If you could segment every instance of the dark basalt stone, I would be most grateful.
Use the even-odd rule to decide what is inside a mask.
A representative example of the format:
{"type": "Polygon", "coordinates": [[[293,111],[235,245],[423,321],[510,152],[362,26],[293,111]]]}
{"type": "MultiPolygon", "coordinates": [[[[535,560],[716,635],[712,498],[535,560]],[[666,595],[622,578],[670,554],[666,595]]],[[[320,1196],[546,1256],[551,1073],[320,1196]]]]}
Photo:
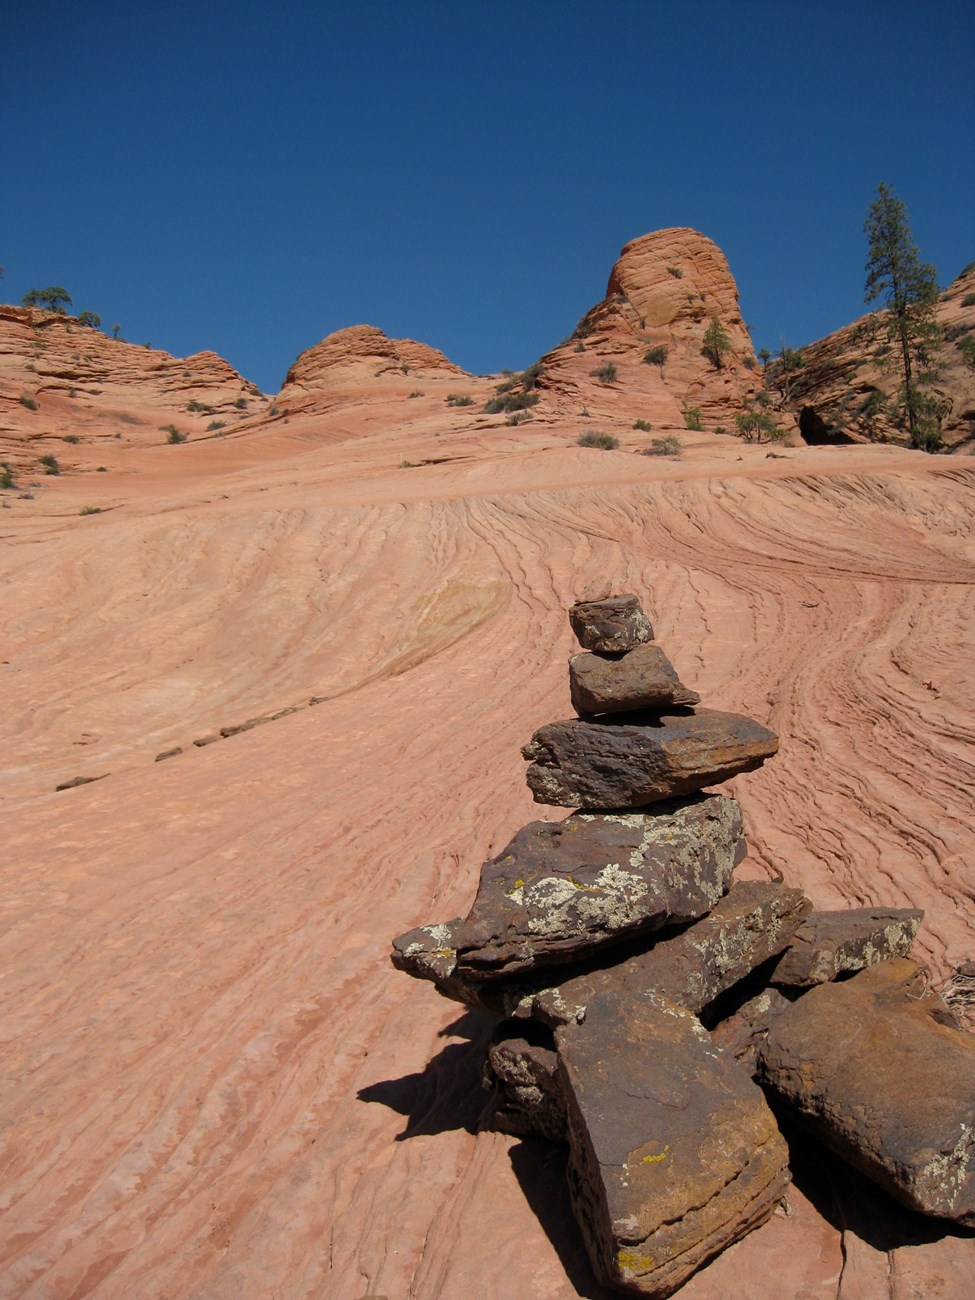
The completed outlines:
{"type": "Polygon", "coordinates": [[[637,597],[630,593],[595,601],[578,602],[569,609],[569,620],[573,631],[584,649],[612,653],[625,651],[653,639],[653,628],[637,597]]]}
{"type": "Polygon", "coordinates": [[[779,748],[776,735],[752,719],[737,714],[705,709],[685,713],[627,714],[623,720],[610,716],[592,721],[573,719],[551,723],[540,728],[521,752],[531,764],[525,776],[537,803],[592,809],[637,808],[664,799],[687,794],[758,767],[779,748]]]}
{"type": "Polygon", "coordinates": [[[894,957],[906,957],[911,949],[924,913],[914,909],[856,909],[814,912],[808,916],[796,933],[789,948],[776,966],[770,980],[773,984],[806,987],[834,980],[841,973],[860,970],[879,961],[894,957]]]}
{"type": "Polygon", "coordinates": [[[732,1057],[719,1052],[693,1014],[665,1000],[601,993],[590,1002],[584,1024],[564,1026],[556,1031],[570,1151],[568,1178],[573,1205],[595,1273],[602,1283],[627,1293],[653,1297],[670,1296],[701,1265],[768,1219],[788,1185],[787,1149],[761,1091],[732,1057]]]}
{"type": "Polygon", "coordinates": [[[432,979],[447,996],[483,1006],[470,984],[521,976],[540,967],[569,962],[636,934],[695,919],[707,913],[730,887],[733,868],[745,855],[741,810],[736,801],[720,796],[697,796],[663,805],[654,811],[601,814],[576,813],[560,822],[534,822],[523,828],[497,857],[483,864],[477,896],[465,922],[421,928],[394,940],[393,964],[419,977],[432,979]]]}
{"type": "Polygon", "coordinates": [[[586,653],[574,655],[569,662],[570,694],[573,706],[581,716],[653,709],[670,709],[700,703],[699,694],[683,685],[668,658],[657,645],[645,644],[617,656],[586,653]]]}
{"type": "Polygon", "coordinates": [[[947,1027],[936,1018],[937,998],[927,993],[925,970],[900,957],[878,963],[845,980],[812,988],[771,1023],[759,1055],[762,1079],[823,1142],[902,1202],[920,1212],[975,1226],[975,1036],[947,1027]]]}

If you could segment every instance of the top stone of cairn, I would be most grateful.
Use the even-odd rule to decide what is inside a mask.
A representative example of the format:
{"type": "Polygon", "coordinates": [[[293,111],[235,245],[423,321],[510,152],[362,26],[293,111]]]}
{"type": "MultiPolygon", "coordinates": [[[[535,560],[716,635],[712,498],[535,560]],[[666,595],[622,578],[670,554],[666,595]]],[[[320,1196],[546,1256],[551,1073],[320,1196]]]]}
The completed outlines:
{"type": "Polygon", "coordinates": [[[631,593],[599,600],[577,602],[569,609],[569,618],[572,629],[583,648],[601,653],[621,653],[653,640],[653,628],[637,597],[631,593]]]}

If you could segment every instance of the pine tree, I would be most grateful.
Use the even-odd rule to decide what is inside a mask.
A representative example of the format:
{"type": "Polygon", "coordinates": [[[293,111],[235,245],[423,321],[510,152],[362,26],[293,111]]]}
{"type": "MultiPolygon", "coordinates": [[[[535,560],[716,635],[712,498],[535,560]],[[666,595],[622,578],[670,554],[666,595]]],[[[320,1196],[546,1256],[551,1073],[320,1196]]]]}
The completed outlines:
{"type": "Polygon", "coordinates": [[[721,324],[717,316],[712,316],[710,323],[705,333],[701,351],[719,370],[722,366],[722,355],[731,350],[731,341],[727,333],[721,324]]]}
{"type": "Polygon", "coordinates": [[[906,208],[885,183],[880,184],[865,225],[869,250],[866,268],[865,301],[869,305],[879,298],[888,310],[887,335],[899,350],[903,379],[899,400],[911,447],[934,451],[940,447],[940,419],[937,400],[927,389],[937,373],[937,350],[942,338],[935,311],[939,291],[934,266],[922,263],[912,237],[906,208]]]}

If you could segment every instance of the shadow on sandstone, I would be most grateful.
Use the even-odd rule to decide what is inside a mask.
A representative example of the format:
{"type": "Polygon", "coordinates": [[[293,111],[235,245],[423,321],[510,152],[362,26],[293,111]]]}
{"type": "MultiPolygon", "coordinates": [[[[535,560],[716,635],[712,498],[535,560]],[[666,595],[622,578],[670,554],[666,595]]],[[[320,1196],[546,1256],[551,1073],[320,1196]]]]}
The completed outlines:
{"type": "Polygon", "coordinates": [[[583,1239],[574,1214],[566,1177],[568,1146],[539,1139],[523,1138],[508,1151],[511,1165],[527,1203],[556,1252],[570,1282],[579,1296],[594,1300],[618,1300],[618,1293],[600,1286],[593,1273],[583,1239]]]}
{"type": "Polygon", "coordinates": [[[439,1031],[439,1037],[466,1038],[467,1043],[448,1043],[421,1071],[396,1079],[380,1081],[360,1089],[357,1094],[359,1100],[384,1105],[407,1118],[406,1126],[396,1137],[397,1141],[461,1129],[474,1133],[483,1127],[482,1118],[490,1102],[482,1086],[483,1066],[489,1040],[497,1022],[495,1017],[481,1011],[469,1010],[439,1031]]]}

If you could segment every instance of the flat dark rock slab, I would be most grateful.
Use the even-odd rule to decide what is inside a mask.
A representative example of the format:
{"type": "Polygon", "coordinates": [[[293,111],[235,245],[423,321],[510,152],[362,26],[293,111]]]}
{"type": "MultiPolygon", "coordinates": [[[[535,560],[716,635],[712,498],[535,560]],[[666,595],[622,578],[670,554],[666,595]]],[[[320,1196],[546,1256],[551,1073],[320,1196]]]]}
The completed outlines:
{"type": "Polygon", "coordinates": [[[521,752],[531,765],[525,775],[536,802],[589,809],[638,808],[666,798],[688,794],[760,766],[779,749],[776,735],[752,719],[737,714],[705,709],[678,713],[627,714],[622,721],[611,716],[590,721],[571,719],[542,726],[521,752]]]}
{"type": "Polygon", "coordinates": [[[573,631],[584,649],[612,653],[625,651],[653,639],[653,628],[637,597],[631,594],[624,594],[597,601],[578,602],[569,609],[569,620],[573,631]]]}
{"type": "Polygon", "coordinates": [[[477,984],[523,977],[541,968],[574,961],[635,935],[693,920],[706,914],[731,886],[733,868],[745,855],[741,809],[735,800],[711,794],[663,803],[652,811],[601,814],[577,813],[559,822],[533,822],[523,828],[497,857],[484,863],[475,900],[466,921],[421,927],[394,940],[393,963],[418,978],[432,979],[446,996],[491,1010],[499,1004],[477,992],[477,984]]]}
{"type": "Polygon", "coordinates": [[[926,979],[922,968],[900,958],[878,963],[844,981],[815,986],[772,1022],[759,1056],[763,1079],[825,1143],[900,1201],[918,1211],[975,1227],[975,1037],[937,1022],[936,999],[925,995],[926,979]]]}
{"type": "Polygon", "coordinates": [[[787,946],[811,906],[801,891],[775,883],[752,881],[735,883],[709,914],[672,937],[666,937],[619,963],[573,977],[525,998],[515,1013],[554,1026],[584,1019],[589,1001],[600,992],[614,990],[631,994],[656,993],[695,1013],[787,946]]]}
{"type": "Polygon", "coordinates": [[[573,706],[580,715],[590,715],[654,709],[660,710],[697,704],[701,700],[699,694],[683,685],[669,660],[660,647],[653,644],[644,644],[618,656],[590,653],[577,654],[569,660],[570,694],[573,706]]]}
{"type": "Polygon", "coordinates": [[[897,909],[889,910],[858,908],[844,910],[813,912],[804,921],[771,976],[771,982],[778,985],[806,987],[830,981],[842,973],[860,970],[879,961],[895,957],[908,957],[924,913],[914,909],[897,909]]]}
{"type": "Polygon", "coordinates": [[[556,1031],[570,1151],[568,1175],[573,1206],[597,1277],[602,1283],[628,1293],[654,1297],[670,1296],[701,1265],[768,1219],[788,1185],[787,1149],[761,1091],[732,1058],[717,1050],[693,1014],[662,999],[651,1000],[604,993],[590,1001],[585,1024],[565,1026],[556,1031]]]}

